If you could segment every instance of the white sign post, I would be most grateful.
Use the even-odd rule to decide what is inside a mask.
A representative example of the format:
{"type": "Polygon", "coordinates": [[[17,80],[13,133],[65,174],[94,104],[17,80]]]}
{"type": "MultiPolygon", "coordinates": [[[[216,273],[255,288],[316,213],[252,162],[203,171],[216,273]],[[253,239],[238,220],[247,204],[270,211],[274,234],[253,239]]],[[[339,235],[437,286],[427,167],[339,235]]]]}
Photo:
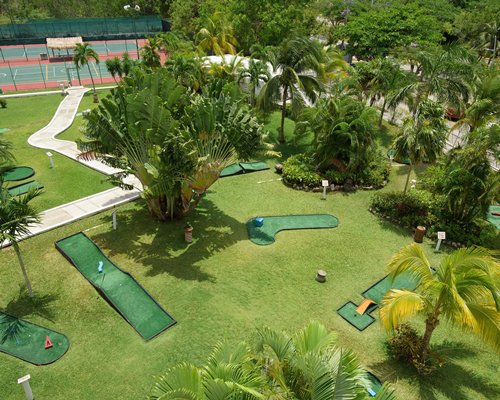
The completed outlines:
{"type": "Polygon", "coordinates": [[[23,387],[26,397],[27,400],[33,400],[33,395],[29,382],[30,376],[29,374],[25,376],[18,379],[18,384],[21,384],[23,387]]]}
{"type": "Polygon", "coordinates": [[[440,231],[436,234],[438,235],[438,239],[435,250],[437,252],[439,251],[442,240],[445,240],[446,238],[446,232],[442,231],[440,231]]]}
{"type": "Polygon", "coordinates": [[[50,166],[50,168],[54,168],[54,162],[52,157],[53,157],[52,153],[50,152],[46,152],[46,154],[49,158],[50,166]]]}
{"type": "Polygon", "coordinates": [[[329,185],[328,180],[322,180],[323,192],[322,196],[322,200],[326,200],[326,192],[327,188],[329,185]]]}

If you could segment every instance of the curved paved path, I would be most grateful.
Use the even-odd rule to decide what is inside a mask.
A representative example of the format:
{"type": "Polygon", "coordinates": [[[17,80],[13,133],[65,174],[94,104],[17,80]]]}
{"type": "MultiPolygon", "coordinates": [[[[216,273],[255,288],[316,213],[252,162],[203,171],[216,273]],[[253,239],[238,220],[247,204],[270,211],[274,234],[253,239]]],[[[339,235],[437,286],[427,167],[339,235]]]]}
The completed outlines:
{"type": "MultiPolygon", "coordinates": [[[[49,124],[29,137],[28,142],[32,146],[54,151],[79,162],[104,174],[109,175],[119,171],[98,161],[84,161],[77,158],[79,152],[75,143],[70,141],[56,139],[57,135],[70,127],[74,119],[83,96],[89,89],[81,87],[74,87],[67,90],[68,94],[62,101],[49,124]]],[[[23,239],[58,227],[136,199],[140,196],[138,189],[127,191],[118,188],[113,188],[48,210],[41,212],[41,223],[34,225],[30,228],[30,234],[22,238],[23,239]]],[[[140,184],[133,175],[126,178],[126,182],[138,188],[140,184]]]]}

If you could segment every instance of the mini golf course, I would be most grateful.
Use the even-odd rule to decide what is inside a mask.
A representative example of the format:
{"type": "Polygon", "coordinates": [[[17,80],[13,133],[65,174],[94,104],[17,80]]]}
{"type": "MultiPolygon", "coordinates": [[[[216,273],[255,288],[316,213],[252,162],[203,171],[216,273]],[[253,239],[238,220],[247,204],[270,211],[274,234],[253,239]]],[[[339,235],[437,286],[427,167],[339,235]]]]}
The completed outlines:
{"type": "Polygon", "coordinates": [[[20,167],[16,167],[6,171],[2,174],[3,180],[7,182],[12,181],[19,181],[30,178],[31,177],[35,174],[35,171],[30,167],[22,166],[20,167]]]}
{"type": "Polygon", "coordinates": [[[35,181],[30,181],[25,183],[8,188],[8,191],[11,196],[17,196],[25,194],[31,190],[40,189],[44,188],[42,187],[44,186],[35,181]]]}
{"type": "Polygon", "coordinates": [[[55,242],[56,247],[100,293],[134,328],[144,339],[149,340],[162,332],[176,323],[173,317],[158,304],[155,300],[135,279],[131,274],[122,270],[114,264],[105,256],[97,245],[83,233],[81,232],[55,242]]]}
{"type": "Polygon", "coordinates": [[[64,355],[67,351],[69,347],[69,340],[65,335],[30,322],[0,312],[0,351],[36,365],[46,365],[54,362],[64,355]],[[46,343],[47,336],[50,342],[46,343]]]}
{"type": "Polygon", "coordinates": [[[285,230],[314,229],[320,229],[335,228],[339,222],[337,218],[328,214],[311,214],[309,215],[297,215],[275,216],[257,217],[263,219],[262,226],[257,226],[256,221],[257,218],[253,218],[246,222],[249,239],[254,243],[258,245],[268,245],[275,242],[275,235],[279,232],[285,230]]]}
{"type": "Polygon", "coordinates": [[[236,175],[246,173],[255,172],[270,169],[266,162],[252,162],[250,163],[238,163],[232,164],[223,169],[220,174],[220,177],[224,177],[236,175]]]}

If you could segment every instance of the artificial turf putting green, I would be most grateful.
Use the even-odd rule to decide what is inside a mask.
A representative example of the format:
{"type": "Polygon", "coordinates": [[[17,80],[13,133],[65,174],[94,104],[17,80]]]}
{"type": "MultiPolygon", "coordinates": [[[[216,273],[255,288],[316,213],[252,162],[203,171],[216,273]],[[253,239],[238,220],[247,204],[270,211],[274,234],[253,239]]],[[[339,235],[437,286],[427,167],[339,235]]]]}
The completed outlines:
{"type": "Polygon", "coordinates": [[[176,323],[173,317],[160,306],[154,299],[135,279],[132,275],[122,270],[114,264],[105,256],[97,245],[83,233],[81,232],[55,242],[56,247],[101,294],[136,330],[144,339],[149,340],[176,323]],[[102,261],[103,273],[98,273],[98,267],[102,261]]]}
{"type": "Polygon", "coordinates": [[[382,383],[377,376],[376,376],[370,372],[367,373],[368,377],[368,381],[369,380],[371,384],[370,388],[373,393],[375,393],[375,395],[369,392],[370,396],[373,397],[378,393],[382,386],[382,383]]]}
{"type": "Polygon", "coordinates": [[[489,208],[488,213],[487,220],[494,225],[495,225],[498,230],[500,230],[500,216],[497,216],[492,214],[493,212],[498,213],[500,213],[500,206],[496,205],[491,205],[489,208]]]}
{"type": "Polygon", "coordinates": [[[40,184],[36,181],[30,181],[25,183],[8,188],[9,193],[11,196],[15,196],[22,195],[33,189],[42,189],[44,186],[40,184]]]}
{"type": "Polygon", "coordinates": [[[65,354],[69,347],[69,340],[65,335],[38,325],[24,320],[19,319],[13,316],[0,312],[0,351],[36,365],[44,365],[52,363],[57,360],[65,354]],[[47,335],[53,344],[53,346],[45,350],[45,340],[47,335]]]}
{"type": "Polygon", "coordinates": [[[366,298],[368,298],[374,301],[379,305],[387,292],[391,289],[403,289],[414,290],[418,285],[418,281],[410,272],[405,272],[400,274],[393,279],[388,275],[383,278],[371,286],[361,294],[366,298]]]}
{"type": "Polygon", "coordinates": [[[326,214],[308,214],[304,215],[267,216],[263,217],[264,221],[263,225],[259,227],[254,224],[255,218],[250,219],[246,224],[249,238],[253,243],[260,245],[267,245],[272,244],[275,240],[275,235],[279,232],[285,230],[314,229],[329,228],[335,228],[338,224],[338,219],[332,215],[326,214]]]}
{"type": "Polygon", "coordinates": [[[228,166],[221,171],[220,176],[221,177],[231,176],[246,173],[261,171],[269,169],[269,166],[264,162],[252,162],[248,163],[235,163],[228,166]]]}
{"type": "Polygon", "coordinates": [[[359,314],[356,310],[358,306],[351,301],[349,301],[337,310],[337,313],[345,320],[360,331],[362,331],[372,324],[375,320],[369,313],[359,314]]]}
{"type": "Polygon", "coordinates": [[[5,181],[20,181],[32,177],[35,173],[34,169],[30,167],[22,166],[20,167],[16,167],[6,171],[2,174],[4,182],[5,181]]]}

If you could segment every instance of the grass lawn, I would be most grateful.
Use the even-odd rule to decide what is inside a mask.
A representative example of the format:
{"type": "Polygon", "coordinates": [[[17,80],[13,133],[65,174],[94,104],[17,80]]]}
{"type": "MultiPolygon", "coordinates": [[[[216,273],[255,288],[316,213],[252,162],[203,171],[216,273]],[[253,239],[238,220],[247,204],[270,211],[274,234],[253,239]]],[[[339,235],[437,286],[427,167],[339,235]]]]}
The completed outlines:
{"type": "MultiPolygon", "coordinates": [[[[399,399],[491,399],[500,397],[498,356],[473,336],[444,325],[439,326],[433,338],[434,345],[446,344],[443,354],[449,357],[445,366],[430,377],[422,378],[388,358],[384,348],[385,334],[377,322],[361,333],[336,314],[335,310],[349,300],[360,303],[361,293],[386,273],[385,266],[395,252],[412,241],[410,233],[377,218],[367,210],[372,192],[362,191],[350,194],[335,193],[322,202],[320,193],[302,192],[285,187],[271,170],[220,179],[188,220],[194,227],[194,242],[188,246],[183,240],[184,221],[163,224],[152,221],[139,201],[118,208],[118,231],[112,231],[109,211],[21,242],[21,246],[37,299],[30,301],[20,286],[24,282],[12,248],[0,250],[0,310],[11,313],[65,334],[70,339],[70,349],[62,359],[49,366],[37,367],[0,353],[2,377],[0,381],[0,399],[7,400],[23,398],[22,390],[15,380],[29,372],[35,396],[41,399],[143,399],[154,377],[180,361],[203,362],[217,341],[253,340],[254,327],[265,325],[278,329],[296,330],[312,319],[321,320],[328,328],[338,332],[339,344],[353,349],[365,366],[381,378],[392,383],[399,399]],[[145,342],[54,247],[54,241],[81,230],[97,242],[114,263],[132,274],[179,323],[149,342],[145,342]],[[268,246],[257,246],[247,239],[245,221],[257,215],[277,215],[303,213],[333,213],[341,223],[334,229],[279,232],[276,242],[268,246]],[[326,283],[320,284],[314,280],[317,269],[324,269],[328,275],[326,283]]],[[[422,245],[433,263],[441,256],[433,253],[433,243],[427,242],[422,245]]],[[[421,329],[423,321],[415,321],[421,329]]]]}
{"type": "MultiPolygon", "coordinates": [[[[108,183],[102,182],[105,176],[85,166],[55,152],[52,152],[55,165],[54,169],[50,168],[49,162],[46,154],[47,150],[34,148],[27,143],[27,139],[35,132],[47,124],[53,116],[62,98],[55,95],[8,99],[8,107],[0,110],[0,128],[7,128],[11,130],[2,134],[3,138],[11,142],[13,146],[13,152],[16,158],[15,164],[30,166],[35,169],[36,173],[31,179],[35,179],[45,187],[43,194],[32,202],[42,211],[113,187],[108,183]]],[[[18,184],[22,182],[14,182],[10,185],[18,184]]]]}

